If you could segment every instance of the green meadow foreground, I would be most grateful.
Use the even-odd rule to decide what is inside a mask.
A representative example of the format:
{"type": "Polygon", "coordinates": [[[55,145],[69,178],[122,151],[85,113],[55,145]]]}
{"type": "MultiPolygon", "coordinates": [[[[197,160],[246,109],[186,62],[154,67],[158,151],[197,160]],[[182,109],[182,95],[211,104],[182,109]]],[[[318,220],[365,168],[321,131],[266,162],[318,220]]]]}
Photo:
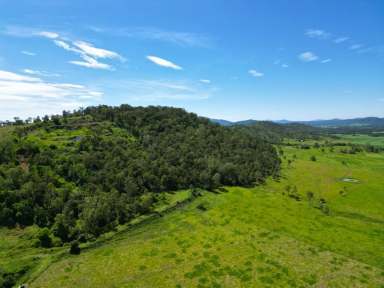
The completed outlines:
{"type": "MultiPolygon", "coordinates": [[[[251,189],[234,187],[218,194],[207,192],[182,208],[150,221],[133,229],[117,233],[108,241],[100,241],[83,250],[80,256],[72,256],[65,254],[56,258],[44,252],[40,255],[32,248],[36,262],[35,267],[25,280],[32,287],[384,287],[384,176],[384,153],[340,154],[336,148],[334,152],[313,148],[306,150],[293,147],[284,147],[282,178],[278,181],[270,180],[265,185],[251,189]],[[320,208],[320,198],[325,199],[327,209],[320,208]],[[309,160],[314,155],[317,161],[309,160]]],[[[58,248],[50,253],[58,256],[63,249],[58,248]]],[[[13,261],[17,263],[17,255],[13,254],[13,261]]],[[[6,255],[0,254],[3,263],[6,255]]],[[[8,235],[10,241],[17,241],[8,235]]]]}

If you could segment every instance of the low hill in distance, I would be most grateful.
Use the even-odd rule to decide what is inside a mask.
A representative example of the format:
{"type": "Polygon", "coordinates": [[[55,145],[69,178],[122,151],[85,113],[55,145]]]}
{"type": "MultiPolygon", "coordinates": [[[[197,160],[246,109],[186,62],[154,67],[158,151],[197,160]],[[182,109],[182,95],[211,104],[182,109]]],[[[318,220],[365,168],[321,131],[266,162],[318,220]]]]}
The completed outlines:
{"type": "MultiPolygon", "coordinates": [[[[334,129],[340,128],[359,129],[384,129],[384,118],[374,117],[363,117],[365,118],[342,119],[319,120],[303,121],[278,120],[274,121],[269,121],[275,123],[287,125],[286,124],[298,123],[303,124],[314,127],[334,129]]],[[[237,121],[233,122],[221,119],[210,119],[214,122],[224,126],[245,125],[252,125],[260,121],[251,119],[247,120],[237,121]]]]}

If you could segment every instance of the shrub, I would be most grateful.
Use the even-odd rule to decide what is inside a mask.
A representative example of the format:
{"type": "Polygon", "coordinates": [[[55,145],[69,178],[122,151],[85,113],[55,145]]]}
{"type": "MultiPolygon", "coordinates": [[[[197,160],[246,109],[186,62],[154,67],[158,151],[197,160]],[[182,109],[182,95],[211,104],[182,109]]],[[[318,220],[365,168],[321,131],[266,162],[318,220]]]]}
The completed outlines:
{"type": "Polygon", "coordinates": [[[40,242],[40,246],[45,248],[49,248],[52,247],[52,241],[49,229],[47,228],[42,228],[38,233],[38,238],[40,242]]]}
{"type": "Polygon", "coordinates": [[[208,209],[204,203],[199,203],[201,204],[197,205],[197,209],[201,210],[199,211],[204,211],[208,210],[208,209]]]}
{"type": "Polygon", "coordinates": [[[69,253],[73,255],[79,255],[81,251],[80,247],[79,246],[79,242],[77,241],[73,241],[72,243],[71,241],[71,244],[70,248],[69,253]]]}

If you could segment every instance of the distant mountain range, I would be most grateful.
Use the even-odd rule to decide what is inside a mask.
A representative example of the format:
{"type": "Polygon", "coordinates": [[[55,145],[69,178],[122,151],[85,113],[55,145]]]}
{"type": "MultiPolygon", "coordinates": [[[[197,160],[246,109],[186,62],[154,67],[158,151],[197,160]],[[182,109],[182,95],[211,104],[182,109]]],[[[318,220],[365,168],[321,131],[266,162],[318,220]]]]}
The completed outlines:
{"type": "MultiPolygon", "coordinates": [[[[354,128],[384,128],[384,118],[374,117],[363,117],[365,118],[342,119],[318,120],[304,121],[300,121],[282,120],[270,121],[279,124],[287,124],[298,123],[307,125],[315,127],[326,128],[341,128],[345,127],[354,128]]],[[[210,119],[214,122],[224,126],[245,125],[245,126],[254,124],[261,121],[251,119],[247,120],[237,121],[234,122],[226,120],[220,119],[210,119]]]]}

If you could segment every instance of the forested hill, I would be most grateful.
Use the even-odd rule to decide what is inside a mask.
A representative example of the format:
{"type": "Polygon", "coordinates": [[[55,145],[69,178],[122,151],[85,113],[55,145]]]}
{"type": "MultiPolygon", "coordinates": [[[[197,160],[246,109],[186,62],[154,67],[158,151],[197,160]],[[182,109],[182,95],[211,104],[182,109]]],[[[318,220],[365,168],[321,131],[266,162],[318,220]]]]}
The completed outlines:
{"type": "Polygon", "coordinates": [[[329,130],[335,129],[349,129],[348,131],[354,130],[375,129],[384,129],[384,118],[374,117],[362,117],[364,118],[340,119],[321,120],[299,121],[282,120],[270,121],[264,121],[252,120],[252,119],[234,122],[229,121],[221,119],[211,119],[212,122],[217,123],[223,126],[232,126],[239,125],[248,126],[256,124],[259,122],[271,122],[284,125],[302,124],[314,127],[331,129],[329,130]]]}
{"type": "Polygon", "coordinates": [[[117,107],[99,106],[57,116],[34,119],[34,123],[28,124],[18,121],[12,125],[0,128],[0,226],[29,225],[36,224],[64,242],[94,237],[111,229],[119,223],[123,223],[137,216],[151,211],[152,204],[158,200],[162,191],[173,191],[193,187],[211,190],[223,185],[252,185],[263,182],[266,177],[278,174],[280,161],[274,148],[260,138],[240,130],[229,129],[213,123],[206,119],[180,109],[161,107],[134,108],[128,105],[117,107]]]}
{"type": "Polygon", "coordinates": [[[240,124],[238,125],[230,126],[229,129],[237,130],[258,138],[263,139],[268,142],[277,144],[282,142],[286,138],[303,140],[306,139],[317,139],[320,135],[326,133],[320,128],[312,127],[307,125],[296,123],[286,124],[284,125],[275,123],[268,121],[258,121],[247,125],[240,124]]]}

